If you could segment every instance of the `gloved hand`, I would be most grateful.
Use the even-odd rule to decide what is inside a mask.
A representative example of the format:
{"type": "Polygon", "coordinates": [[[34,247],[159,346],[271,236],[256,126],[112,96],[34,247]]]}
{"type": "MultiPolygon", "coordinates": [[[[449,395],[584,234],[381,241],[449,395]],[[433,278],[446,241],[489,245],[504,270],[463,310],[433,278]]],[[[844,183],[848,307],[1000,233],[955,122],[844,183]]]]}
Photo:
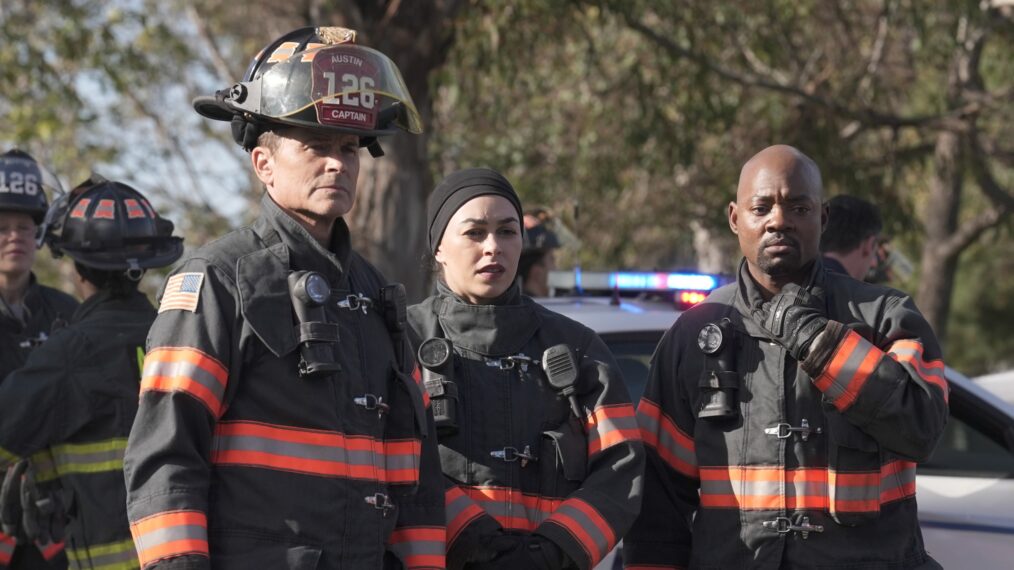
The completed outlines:
{"type": "Polygon", "coordinates": [[[30,464],[22,476],[21,491],[22,525],[27,537],[42,544],[59,542],[64,539],[65,521],[66,515],[58,489],[53,488],[42,489],[37,485],[34,467],[30,464]]]}
{"type": "Polygon", "coordinates": [[[22,511],[21,504],[21,486],[22,476],[29,465],[27,460],[22,460],[9,467],[5,475],[0,492],[0,521],[4,533],[11,536],[20,536],[24,538],[21,528],[22,511]]]}
{"type": "Polygon", "coordinates": [[[474,550],[468,558],[468,563],[463,567],[468,570],[487,568],[490,561],[510,551],[520,548],[525,536],[518,534],[507,534],[501,529],[495,533],[484,535],[479,538],[479,547],[474,550]]]}
{"type": "Polygon", "coordinates": [[[499,556],[480,568],[491,570],[560,570],[570,564],[570,560],[562,550],[552,541],[539,535],[521,535],[522,541],[518,547],[499,556]]]}
{"type": "Polygon", "coordinates": [[[753,319],[797,361],[802,362],[807,356],[813,342],[824,330],[828,324],[823,301],[818,297],[811,294],[797,284],[791,283],[786,285],[768,302],[753,311],[753,319]]]}

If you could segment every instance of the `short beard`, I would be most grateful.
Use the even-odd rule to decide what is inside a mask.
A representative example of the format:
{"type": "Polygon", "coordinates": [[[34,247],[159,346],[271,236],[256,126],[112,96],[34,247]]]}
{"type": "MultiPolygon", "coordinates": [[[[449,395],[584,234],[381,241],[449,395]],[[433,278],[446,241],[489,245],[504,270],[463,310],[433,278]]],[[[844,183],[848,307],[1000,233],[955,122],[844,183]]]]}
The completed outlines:
{"type": "Polygon", "coordinates": [[[776,258],[767,255],[763,249],[758,252],[756,264],[759,269],[765,274],[771,277],[783,277],[792,275],[800,270],[802,264],[798,250],[794,251],[789,255],[776,258]]]}

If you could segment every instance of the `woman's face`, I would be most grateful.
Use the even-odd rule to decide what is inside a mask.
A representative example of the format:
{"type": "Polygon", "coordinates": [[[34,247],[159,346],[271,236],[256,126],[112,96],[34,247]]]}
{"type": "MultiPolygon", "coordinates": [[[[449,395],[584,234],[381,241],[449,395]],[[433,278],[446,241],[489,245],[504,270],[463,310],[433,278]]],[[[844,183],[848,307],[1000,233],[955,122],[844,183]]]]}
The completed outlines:
{"type": "Polygon", "coordinates": [[[485,304],[503,294],[514,282],[522,246],[521,228],[516,209],[506,198],[494,195],[483,195],[470,200],[457,210],[449,222],[435,254],[436,260],[441,266],[445,283],[458,296],[472,304],[485,304]]]}

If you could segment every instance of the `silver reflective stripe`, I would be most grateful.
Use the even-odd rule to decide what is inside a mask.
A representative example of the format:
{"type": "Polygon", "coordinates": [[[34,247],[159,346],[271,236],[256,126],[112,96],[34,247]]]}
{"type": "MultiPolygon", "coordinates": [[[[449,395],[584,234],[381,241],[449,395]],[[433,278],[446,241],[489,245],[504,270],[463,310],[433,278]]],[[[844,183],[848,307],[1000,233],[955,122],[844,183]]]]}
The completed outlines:
{"type": "Polygon", "coordinates": [[[695,452],[686,448],[676,441],[668,431],[662,429],[659,421],[652,417],[641,412],[638,412],[637,421],[649,433],[657,435],[658,439],[658,447],[669,452],[677,458],[690,466],[697,467],[697,461],[695,452]]]}
{"type": "MultiPolygon", "coordinates": [[[[871,343],[862,338],[858,334],[854,333],[858,341],[851,353],[840,368],[836,376],[832,379],[832,383],[825,392],[825,395],[829,397],[832,401],[837,401],[846,391],[848,387],[857,375],[862,364],[870,354],[871,349],[875,348],[871,343]]],[[[883,356],[882,354],[878,356],[878,362],[883,356]]]]}
{"type": "MultiPolygon", "coordinates": [[[[592,539],[597,550],[597,556],[593,556],[593,560],[598,560],[606,554],[612,546],[607,538],[593,521],[584,512],[566,502],[558,508],[551,519],[558,519],[561,515],[568,517],[578,524],[588,535],[592,539]]],[[[570,526],[561,520],[555,521],[566,527],[570,526]]]]}
{"type": "Polygon", "coordinates": [[[153,351],[146,360],[142,377],[183,377],[194,381],[209,390],[220,403],[224,398],[225,386],[211,373],[195,363],[183,360],[176,360],[169,362],[160,359],[168,357],[163,353],[153,351]]]}
{"type": "Polygon", "coordinates": [[[194,540],[207,541],[207,536],[206,527],[198,525],[174,525],[167,527],[159,528],[135,537],[135,542],[139,551],[146,551],[164,544],[181,540],[194,540]]]}
{"type": "Polygon", "coordinates": [[[133,541],[128,539],[124,541],[88,547],[84,549],[66,549],[71,569],[92,570],[128,570],[140,568],[133,541]]]}

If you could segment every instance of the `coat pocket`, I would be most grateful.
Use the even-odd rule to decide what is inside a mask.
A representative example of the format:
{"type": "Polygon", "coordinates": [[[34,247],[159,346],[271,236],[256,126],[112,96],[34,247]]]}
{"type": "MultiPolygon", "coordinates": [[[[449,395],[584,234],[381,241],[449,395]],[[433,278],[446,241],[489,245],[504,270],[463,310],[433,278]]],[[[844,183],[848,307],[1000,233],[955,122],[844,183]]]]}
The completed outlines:
{"type": "Polygon", "coordinates": [[[836,411],[825,411],[828,424],[828,486],[830,514],[836,522],[844,526],[858,526],[876,520],[880,513],[880,499],[882,482],[881,467],[882,460],[880,446],[873,438],[851,423],[836,411]]]}
{"type": "Polygon", "coordinates": [[[588,464],[587,437],[574,420],[569,419],[556,428],[542,432],[541,459],[542,490],[556,496],[565,496],[577,489],[587,476],[588,464]]]}
{"type": "Polygon", "coordinates": [[[212,567],[218,570],[248,570],[254,568],[269,568],[283,570],[317,570],[323,549],[318,546],[286,542],[266,534],[239,532],[219,532],[212,535],[209,542],[212,567]]]}

